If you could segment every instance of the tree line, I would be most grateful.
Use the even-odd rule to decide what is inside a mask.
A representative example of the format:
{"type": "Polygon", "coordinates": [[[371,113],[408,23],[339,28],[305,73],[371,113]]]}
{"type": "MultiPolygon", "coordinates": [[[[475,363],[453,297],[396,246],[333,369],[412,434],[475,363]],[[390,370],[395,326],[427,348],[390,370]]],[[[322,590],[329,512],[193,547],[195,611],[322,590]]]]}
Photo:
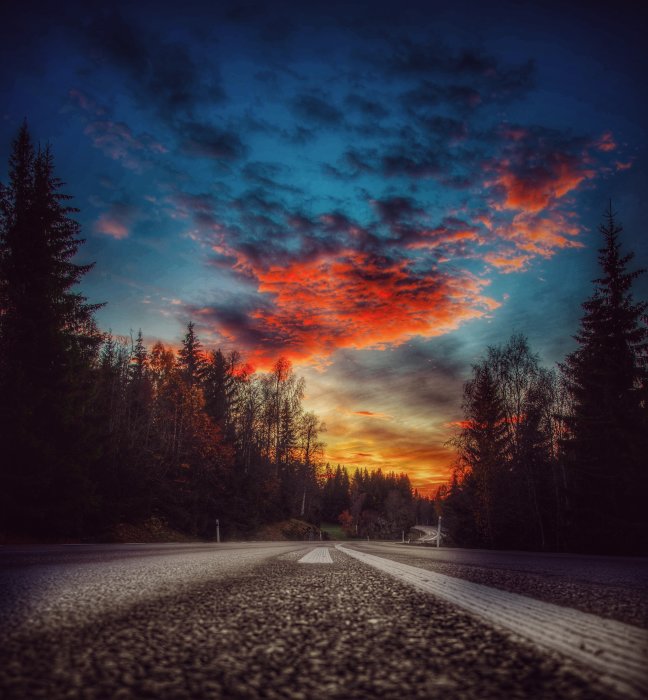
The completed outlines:
{"type": "Polygon", "coordinates": [[[600,228],[604,243],[599,252],[601,274],[585,304],[575,350],[555,369],[545,368],[522,334],[487,349],[463,388],[463,418],[452,440],[458,456],[451,482],[440,490],[434,502],[414,492],[406,475],[322,465],[324,424],[303,406],[304,384],[286,358],[278,358],[269,372],[255,373],[238,353],[204,349],[190,321],[178,352],[158,342],[147,349],[141,331],[134,337],[116,338],[98,329],[94,314],[102,305],[89,303],[76,286],[92,266],[74,262],[83,241],[69,196],[61,192],[50,148],[35,148],[25,124],[12,144],[7,185],[0,184],[0,441],[3,451],[0,496],[0,534],[42,536],[106,536],[116,524],[160,516],[173,527],[192,536],[213,537],[218,518],[229,535],[248,535],[263,524],[294,517],[316,524],[338,521],[350,536],[395,537],[414,523],[434,522],[436,511],[443,510],[445,529],[458,545],[562,551],[645,552],[648,545],[648,354],[647,302],[634,300],[631,287],[642,271],[627,269],[633,254],[622,254],[619,225],[610,207],[600,228]]]}
{"type": "Polygon", "coordinates": [[[328,463],[322,472],[321,515],[323,520],[330,523],[339,522],[347,536],[391,539],[400,537],[415,524],[431,524],[436,522],[436,506],[433,500],[418,493],[412,486],[408,474],[391,472],[385,473],[380,469],[373,471],[356,468],[351,475],[346,467],[338,465],[335,470],[328,463]]]}
{"type": "Polygon", "coordinates": [[[462,402],[463,418],[451,442],[458,454],[451,482],[439,492],[446,524],[456,544],[480,547],[637,554],[648,552],[648,334],[647,303],[633,299],[632,284],[643,271],[627,269],[634,254],[621,252],[621,230],[610,205],[600,230],[604,242],[598,253],[601,276],[595,280],[592,296],[582,304],[584,312],[575,339],[578,345],[555,370],[543,367],[523,335],[514,335],[505,344],[488,347],[482,359],[473,366],[471,378],[465,383],[462,402]]]}
{"type": "Polygon", "coordinates": [[[342,521],[350,534],[377,536],[391,534],[414,523],[427,501],[413,492],[407,476],[357,471],[352,477],[340,465],[335,471],[322,465],[324,425],[315,414],[303,408],[304,384],[286,358],[279,357],[269,372],[255,373],[236,351],[206,350],[190,321],[178,352],[159,342],[147,349],[141,330],[133,337],[115,337],[98,329],[93,315],[100,305],[92,304],[74,288],[92,266],[73,262],[83,242],[68,196],[62,193],[50,149],[36,149],[24,124],[13,143],[7,185],[0,185],[0,440],[4,452],[0,498],[0,535],[107,537],[117,523],[136,523],[156,515],[181,532],[197,537],[214,537],[218,519],[226,536],[252,534],[263,524],[294,517],[313,523],[342,521]]]}

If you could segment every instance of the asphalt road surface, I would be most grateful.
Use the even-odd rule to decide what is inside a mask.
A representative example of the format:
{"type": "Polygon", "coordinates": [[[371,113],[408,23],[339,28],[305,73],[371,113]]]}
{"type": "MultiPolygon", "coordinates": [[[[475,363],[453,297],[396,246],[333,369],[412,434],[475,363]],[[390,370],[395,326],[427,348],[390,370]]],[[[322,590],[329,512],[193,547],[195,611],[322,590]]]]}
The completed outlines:
{"type": "Polygon", "coordinates": [[[297,699],[412,698],[581,698],[648,698],[648,560],[490,552],[371,543],[303,543],[0,547],[0,698],[115,698],[290,698],[297,699]]]}

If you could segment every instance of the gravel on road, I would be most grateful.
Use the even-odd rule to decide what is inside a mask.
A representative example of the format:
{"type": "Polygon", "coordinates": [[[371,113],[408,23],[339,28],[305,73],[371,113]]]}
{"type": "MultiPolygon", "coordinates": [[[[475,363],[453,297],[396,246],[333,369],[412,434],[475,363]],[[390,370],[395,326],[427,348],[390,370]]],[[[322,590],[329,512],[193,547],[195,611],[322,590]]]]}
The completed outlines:
{"type": "Polygon", "coordinates": [[[441,561],[419,556],[409,548],[401,549],[365,546],[359,547],[353,543],[352,547],[402,563],[473,582],[528,596],[640,627],[648,629],[648,586],[632,586],[622,583],[607,585],[572,579],[565,576],[548,573],[538,573],[485,566],[476,566],[446,561],[441,561]]]}
{"type": "Polygon", "coordinates": [[[590,674],[555,654],[545,654],[521,639],[484,624],[444,602],[414,590],[332,549],[333,564],[297,564],[308,549],[292,547],[294,551],[279,553],[260,563],[233,570],[226,576],[206,577],[147,599],[143,596],[111,613],[105,605],[98,614],[65,625],[65,608],[49,616],[44,626],[1,631],[0,696],[8,700],[30,698],[95,700],[127,698],[198,699],[204,698],[322,700],[438,698],[448,699],[557,698],[596,700],[614,697],[590,674]]]}

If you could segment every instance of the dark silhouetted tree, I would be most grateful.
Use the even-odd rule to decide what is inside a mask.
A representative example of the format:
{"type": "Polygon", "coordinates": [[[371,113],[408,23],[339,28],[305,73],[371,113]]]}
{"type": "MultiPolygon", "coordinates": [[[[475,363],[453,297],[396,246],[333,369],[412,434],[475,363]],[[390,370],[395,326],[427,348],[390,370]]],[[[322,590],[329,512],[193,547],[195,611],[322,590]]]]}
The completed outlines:
{"type": "Polygon", "coordinates": [[[465,384],[463,406],[465,423],[457,442],[461,460],[469,467],[475,486],[475,515],[478,531],[482,538],[482,543],[492,547],[500,545],[506,505],[503,501],[508,456],[507,451],[507,434],[506,415],[495,377],[490,366],[485,362],[473,368],[473,378],[465,384]]]}
{"type": "Polygon", "coordinates": [[[600,229],[604,242],[598,257],[602,276],[595,280],[594,294],[582,305],[585,312],[577,336],[578,348],[567,357],[561,368],[572,399],[572,412],[565,418],[568,435],[564,445],[571,511],[571,547],[580,550],[619,552],[647,551],[648,543],[648,510],[647,409],[645,402],[648,350],[647,303],[633,300],[632,285],[643,270],[627,271],[634,253],[622,254],[619,236],[622,230],[610,205],[600,229]]]}
{"type": "Polygon", "coordinates": [[[192,387],[201,382],[205,373],[205,361],[202,352],[202,346],[194,330],[194,325],[191,320],[187,326],[187,331],[184,337],[181,348],[179,352],[178,362],[183,374],[185,381],[192,387]]]}
{"type": "Polygon", "coordinates": [[[92,305],[74,288],[92,266],[72,262],[82,242],[79,224],[71,217],[77,210],[67,204],[70,197],[59,192],[63,183],[54,175],[53,159],[49,148],[35,152],[25,124],[14,141],[9,163],[9,182],[0,192],[0,391],[1,400],[0,431],[5,473],[2,508],[4,529],[57,533],[82,532],[87,515],[92,511],[94,495],[92,467],[95,448],[91,435],[88,400],[93,382],[92,370],[102,338],[96,328],[93,314],[99,305],[92,305]]]}

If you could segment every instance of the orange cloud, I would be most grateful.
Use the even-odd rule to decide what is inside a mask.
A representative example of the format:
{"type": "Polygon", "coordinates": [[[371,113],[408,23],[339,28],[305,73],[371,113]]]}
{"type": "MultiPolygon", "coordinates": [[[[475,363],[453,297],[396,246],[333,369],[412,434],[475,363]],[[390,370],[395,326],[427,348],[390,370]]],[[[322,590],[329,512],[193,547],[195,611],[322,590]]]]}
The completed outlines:
{"type": "Polygon", "coordinates": [[[122,222],[103,213],[99,218],[95,224],[94,229],[99,233],[110,236],[116,239],[123,239],[129,236],[129,231],[126,225],[122,222]]]}
{"type": "Polygon", "coordinates": [[[525,212],[517,214],[508,228],[506,238],[513,241],[518,249],[529,254],[549,258],[559,249],[582,247],[582,243],[573,239],[581,233],[579,227],[567,215],[553,211],[544,216],[539,216],[525,212]]]}
{"type": "Polygon", "coordinates": [[[595,144],[594,144],[597,149],[604,152],[609,152],[614,150],[618,147],[616,143],[611,132],[605,132],[595,144]]]}
{"type": "Polygon", "coordinates": [[[543,215],[527,212],[518,212],[509,223],[503,224],[496,230],[501,243],[500,247],[483,255],[483,260],[504,274],[524,270],[532,259],[536,257],[551,258],[559,249],[582,247],[582,243],[575,239],[581,230],[571,217],[556,211],[550,211],[543,215]]]}
{"type": "Polygon", "coordinates": [[[496,186],[503,192],[503,200],[496,206],[501,209],[522,210],[529,212],[539,212],[547,208],[556,201],[575,189],[586,179],[595,176],[595,171],[583,168],[583,163],[571,155],[558,152],[551,154],[537,165],[529,164],[522,168],[515,168],[507,161],[503,162],[496,177],[486,184],[496,186]]]}
{"type": "Polygon", "coordinates": [[[406,247],[411,250],[426,249],[445,249],[456,244],[461,244],[470,241],[479,241],[480,237],[477,231],[472,229],[460,230],[448,230],[440,228],[430,231],[424,231],[419,234],[420,239],[407,244],[406,247]]]}
{"type": "Polygon", "coordinates": [[[482,294],[487,281],[466,273],[457,276],[433,271],[425,275],[413,272],[410,262],[390,261],[349,249],[338,256],[323,255],[312,261],[291,263],[285,266],[254,270],[260,293],[271,295],[275,304],[270,308],[257,309],[252,316],[269,337],[281,337],[294,359],[305,359],[314,356],[326,357],[339,348],[381,348],[398,345],[415,336],[428,337],[438,336],[455,329],[468,320],[480,317],[497,307],[498,303],[482,294]]]}
{"type": "Polygon", "coordinates": [[[519,272],[525,269],[531,257],[530,255],[511,253],[507,254],[501,253],[488,253],[484,255],[485,262],[494,267],[503,273],[519,272]]]}

